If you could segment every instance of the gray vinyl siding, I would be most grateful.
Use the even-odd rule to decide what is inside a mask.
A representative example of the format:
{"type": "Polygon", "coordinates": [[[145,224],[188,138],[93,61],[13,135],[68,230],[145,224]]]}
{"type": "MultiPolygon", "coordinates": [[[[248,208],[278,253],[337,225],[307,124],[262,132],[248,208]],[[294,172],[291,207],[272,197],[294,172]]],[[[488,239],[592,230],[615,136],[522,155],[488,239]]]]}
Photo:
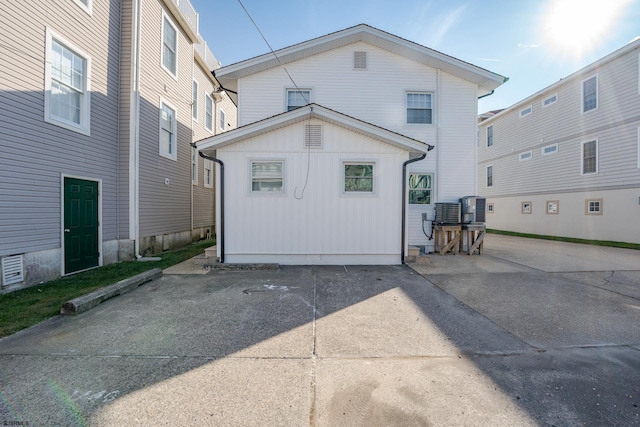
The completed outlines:
{"type": "Polygon", "coordinates": [[[0,34],[3,40],[0,50],[3,58],[3,70],[0,82],[0,139],[3,145],[0,162],[0,256],[61,247],[61,174],[65,174],[102,180],[102,224],[103,240],[116,239],[117,145],[120,6],[119,2],[94,2],[92,17],[87,14],[73,2],[52,0],[40,2],[5,2],[0,19],[0,34]],[[90,137],[44,122],[44,106],[46,31],[47,26],[91,56],[91,84],[90,137]]]}
{"type": "Polygon", "coordinates": [[[131,1],[124,1],[122,5],[122,26],[120,56],[120,94],[119,117],[119,144],[118,161],[119,165],[118,178],[118,191],[119,195],[118,204],[118,239],[126,239],[134,237],[129,235],[130,203],[129,193],[130,167],[130,148],[131,104],[133,96],[133,39],[134,35],[132,14],[133,10],[131,1]]]}
{"type": "Polygon", "coordinates": [[[168,11],[166,13],[176,26],[178,40],[177,81],[161,67],[162,15],[163,6],[158,1],[144,1],[142,8],[141,54],[140,61],[141,72],[140,81],[140,146],[139,150],[140,236],[145,237],[187,231],[191,230],[191,145],[192,139],[191,96],[193,53],[193,48],[187,37],[168,11]],[[177,162],[159,155],[159,118],[160,96],[177,109],[177,162]],[[169,179],[170,184],[165,186],[165,178],[169,179]]]}
{"type": "Polygon", "coordinates": [[[479,193],[487,197],[589,189],[640,187],[640,179],[637,166],[637,129],[640,125],[640,96],[638,92],[638,48],[593,70],[589,66],[581,73],[557,86],[544,91],[534,98],[527,100],[487,121],[481,123],[479,127],[479,193]],[[581,175],[581,143],[595,139],[598,141],[598,174],[581,175]],[[596,109],[582,114],[581,94],[582,80],[598,74],[598,105],[596,109]],[[486,188],[486,167],[489,163],[494,165],[494,188],[486,188]],[[486,148],[486,127],[494,125],[494,147],[486,148]],[[541,156],[541,147],[558,143],[558,152],[551,155],[541,156]],[[542,109],[542,100],[557,92],[559,101],[542,109]],[[532,114],[520,119],[518,112],[529,104],[533,106],[532,114]],[[529,161],[519,161],[519,154],[531,150],[533,155],[529,161]]]}

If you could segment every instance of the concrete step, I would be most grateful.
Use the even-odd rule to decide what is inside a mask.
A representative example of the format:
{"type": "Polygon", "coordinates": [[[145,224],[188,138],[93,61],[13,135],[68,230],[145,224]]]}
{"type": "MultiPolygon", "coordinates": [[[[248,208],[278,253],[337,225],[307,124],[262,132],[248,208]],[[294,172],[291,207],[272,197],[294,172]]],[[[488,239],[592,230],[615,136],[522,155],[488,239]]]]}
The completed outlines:
{"type": "Polygon", "coordinates": [[[411,244],[408,248],[408,257],[418,257],[420,254],[420,248],[416,246],[411,246],[411,244]]]}
{"type": "Polygon", "coordinates": [[[217,258],[217,245],[215,245],[211,247],[205,249],[205,257],[208,258],[217,258]]]}

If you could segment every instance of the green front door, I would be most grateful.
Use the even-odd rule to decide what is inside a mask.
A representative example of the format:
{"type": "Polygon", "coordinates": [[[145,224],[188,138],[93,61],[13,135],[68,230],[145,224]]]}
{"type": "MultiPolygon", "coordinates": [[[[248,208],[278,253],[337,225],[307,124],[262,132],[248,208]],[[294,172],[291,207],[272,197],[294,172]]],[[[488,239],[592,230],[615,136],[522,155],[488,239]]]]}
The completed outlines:
{"type": "Polygon", "coordinates": [[[64,177],[64,239],[65,273],[70,273],[94,267],[99,266],[98,231],[98,182],[64,177]]]}

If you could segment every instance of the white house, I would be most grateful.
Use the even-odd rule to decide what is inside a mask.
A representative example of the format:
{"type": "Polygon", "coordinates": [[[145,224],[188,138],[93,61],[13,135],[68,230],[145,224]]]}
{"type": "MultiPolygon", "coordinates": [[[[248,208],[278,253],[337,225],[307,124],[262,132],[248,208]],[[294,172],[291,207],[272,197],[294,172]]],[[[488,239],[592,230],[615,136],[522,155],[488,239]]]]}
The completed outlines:
{"type": "Polygon", "coordinates": [[[599,240],[640,243],[640,122],[640,40],[633,42],[544,89],[480,122],[479,127],[479,193],[487,199],[487,224],[489,228],[535,234],[599,240]]]}
{"type": "Polygon", "coordinates": [[[199,151],[224,163],[224,208],[220,207],[222,191],[217,191],[218,205],[217,235],[222,242],[217,247],[225,262],[278,262],[284,264],[400,264],[408,244],[434,248],[427,235],[433,215],[435,201],[453,201],[476,192],[477,97],[489,94],[507,79],[499,75],[366,25],[360,25],[276,51],[277,59],[270,53],[218,69],[214,75],[226,90],[237,98],[239,129],[199,141],[199,151]]]}

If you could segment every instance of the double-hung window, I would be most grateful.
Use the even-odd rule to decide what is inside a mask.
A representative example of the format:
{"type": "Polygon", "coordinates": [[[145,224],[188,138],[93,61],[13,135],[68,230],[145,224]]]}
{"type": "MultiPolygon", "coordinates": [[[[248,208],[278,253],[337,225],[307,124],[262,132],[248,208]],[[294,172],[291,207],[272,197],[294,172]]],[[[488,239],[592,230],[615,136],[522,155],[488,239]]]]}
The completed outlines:
{"type": "Polygon", "coordinates": [[[491,165],[486,167],[486,187],[493,187],[493,175],[494,171],[493,169],[493,165],[491,165]]]}
{"type": "Polygon", "coordinates": [[[213,101],[210,95],[206,93],[205,94],[205,129],[211,132],[213,132],[213,101]]]}
{"type": "Polygon", "coordinates": [[[251,187],[250,191],[255,194],[258,193],[275,194],[284,192],[284,161],[280,160],[262,160],[258,161],[250,161],[251,187]]]}
{"type": "Polygon", "coordinates": [[[598,150],[597,139],[592,141],[584,142],[582,144],[582,174],[598,174],[598,150]]]}
{"type": "Polygon", "coordinates": [[[407,123],[412,124],[433,124],[432,95],[431,93],[416,93],[412,92],[407,94],[406,104],[407,110],[407,123]]]}
{"type": "Polygon", "coordinates": [[[494,129],[493,125],[491,125],[486,128],[487,146],[488,147],[492,147],[494,144],[494,129]]]}
{"type": "Polygon", "coordinates": [[[45,121],[72,130],[89,135],[90,100],[89,83],[90,57],[47,28],[46,32],[47,52],[47,62],[45,88],[45,121]]]}
{"type": "Polygon", "coordinates": [[[212,188],[213,186],[213,163],[212,161],[208,159],[204,159],[204,186],[208,188],[212,188]]]}
{"type": "Polygon", "coordinates": [[[198,152],[196,148],[192,147],[192,183],[195,185],[199,184],[198,183],[198,152]]]}
{"type": "Polygon", "coordinates": [[[197,121],[198,119],[198,82],[194,79],[192,83],[192,116],[193,120],[197,121]]]}
{"type": "Polygon", "coordinates": [[[220,109],[219,114],[219,128],[224,131],[226,126],[226,122],[225,113],[224,111],[220,109]]]}
{"type": "Polygon", "coordinates": [[[311,91],[308,89],[299,89],[301,90],[293,89],[287,89],[286,94],[286,111],[291,111],[309,104],[311,101],[311,91]]]}
{"type": "Polygon", "coordinates": [[[598,98],[597,94],[598,90],[598,86],[597,75],[596,75],[582,82],[582,111],[583,113],[587,112],[591,110],[597,109],[598,105],[598,98]]]}
{"type": "Polygon", "coordinates": [[[163,16],[162,37],[162,67],[175,78],[177,78],[177,29],[170,21],[166,15],[163,16]]]}
{"type": "Polygon", "coordinates": [[[374,193],[374,163],[356,163],[348,162],[344,164],[344,192],[349,193],[374,193]]]}
{"type": "Polygon", "coordinates": [[[176,136],[177,130],[177,123],[176,118],[177,114],[177,110],[163,100],[160,101],[160,127],[159,150],[159,155],[169,158],[173,160],[177,160],[177,140],[176,136]]]}
{"type": "Polygon", "coordinates": [[[428,174],[414,173],[409,174],[409,204],[431,204],[432,175],[428,174]]]}

